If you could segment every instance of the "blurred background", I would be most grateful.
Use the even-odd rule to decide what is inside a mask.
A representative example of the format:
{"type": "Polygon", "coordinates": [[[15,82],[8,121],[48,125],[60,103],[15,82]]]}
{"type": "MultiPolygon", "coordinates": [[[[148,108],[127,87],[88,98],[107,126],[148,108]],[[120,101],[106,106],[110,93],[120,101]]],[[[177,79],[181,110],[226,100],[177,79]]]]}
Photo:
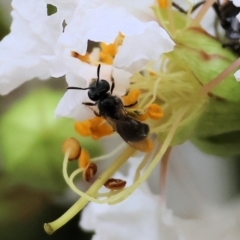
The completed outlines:
{"type": "MultiPolygon", "coordinates": [[[[81,231],[78,225],[80,216],[79,214],[64,227],[51,236],[48,236],[43,229],[43,224],[54,220],[64,213],[78,197],[73,194],[68,192],[68,187],[65,182],[62,175],[62,165],[63,155],[61,151],[61,145],[64,139],[73,136],[80,138],[74,133],[73,121],[69,119],[54,119],[54,111],[66,88],[66,83],[64,78],[44,81],[34,80],[27,82],[6,96],[0,96],[0,239],[5,240],[19,239],[23,240],[42,239],[58,239],[56,240],[67,239],[73,240],[80,239],[90,239],[93,233],[85,233],[81,231]]],[[[11,18],[11,1],[7,0],[0,0],[0,41],[10,32],[11,18]]],[[[90,152],[92,156],[100,153],[92,140],[87,141],[83,140],[82,143],[90,152]]],[[[72,163],[72,168],[76,167],[76,163],[72,163]]]]}
{"type": "MultiPolygon", "coordinates": [[[[66,88],[66,83],[64,78],[46,81],[34,80],[27,82],[6,96],[0,96],[0,239],[8,240],[16,238],[21,240],[44,239],[58,240],[65,239],[73,240],[82,239],[91,239],[92,233],[84,233],[79,227],[79,221],[80,215],[78,215],[50,237],[43,231],[43,223],[55,220],[67,210],[77,198],[68,188],[64,180],[61,172],[63,156],[61,150],[61,145],[64,139],[73,136],[80,138],[73,130],[73,121],[69,119],[54,119],[54,111],[66,88]]],[[[223,203],[238,197],[240,184],[238,159],[214,159],[210,162],[203,158],[195,159],[196,152],[190,152],[188,158],[184,160],[184,156],[180,154],[189,150],[189,146],[185,145],[181,149],[177,147],[173,154],[177,158],[185,161],[186,168],[181,168],[182,164],[176,160],[171,163],[169,182],[170,187],[169,194],[169,207],[182,216],[191,216],[184,214],[191,204],[193,210],[197,199],[191,199],[187,194],[183,196],[178,176],[179,169],[183,169],[181,173],[186,186],[189,179],[187,175],[191,172],[193,178],[197,175],[196,185],[190,187],[213,202],[223,203]],[[199,189],[195,190],[197,185],[199,189]]],[[[0,0],[0,40],[9,33],[11,21],[11,0],[0,0]]],[[[86,138],[81,140],[82,145],[89,151],[92,157],[100,154],[101,150],[99,144],[86,138]]],[[[157,169],[150,179],[151,185],[156,187],[155,191],[158,187],[154,182],[159,172],[157,169]]],[[[76,167],[76,163],[70,163],[72,168],[76,167]]]]}

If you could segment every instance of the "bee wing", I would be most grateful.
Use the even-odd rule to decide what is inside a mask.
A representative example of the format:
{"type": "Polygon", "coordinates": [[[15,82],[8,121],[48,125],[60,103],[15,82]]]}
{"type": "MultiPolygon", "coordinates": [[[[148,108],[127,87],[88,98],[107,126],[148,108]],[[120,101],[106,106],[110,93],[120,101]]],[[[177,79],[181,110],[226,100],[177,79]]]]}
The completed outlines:
{"type": "Polygon", "coordinates": [[[149,129],[148,125],[140,122],[134,119],[127,117],[124,119],[118,120],[120,119],[114,119],[107,117],[106,116],[106,120],[113,128],[123,139],[125,141],[131,146],[136,149],[143,152],[146,152],[151,150],[151,141],[147,136],[149,129]]]}

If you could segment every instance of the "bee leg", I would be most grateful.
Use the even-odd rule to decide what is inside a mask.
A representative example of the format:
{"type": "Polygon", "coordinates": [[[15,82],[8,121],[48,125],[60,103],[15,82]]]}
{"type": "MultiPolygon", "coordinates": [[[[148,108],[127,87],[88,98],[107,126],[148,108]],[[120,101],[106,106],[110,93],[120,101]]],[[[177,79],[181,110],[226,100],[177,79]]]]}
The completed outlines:
{"type": "Polygon", "coordinates": [[[101,114],[100,114],[94,110],[92,109],[94,113],[97,117],[101,117],[101,114]]]}
{"type": "Polygon", "coordinates": [[[134,103],[128,105],[124,105],[124,107],[127,107],[125,108],[135,106],[138,102],[139,101],[135,101],[134,103]]]}
{"type": "Polygon", "coordinates": [[[111,91],[111,95],[115,87],[115,82],[113,77],[111,75],[111,81],[112,83],[110,93],[111,91]]]}

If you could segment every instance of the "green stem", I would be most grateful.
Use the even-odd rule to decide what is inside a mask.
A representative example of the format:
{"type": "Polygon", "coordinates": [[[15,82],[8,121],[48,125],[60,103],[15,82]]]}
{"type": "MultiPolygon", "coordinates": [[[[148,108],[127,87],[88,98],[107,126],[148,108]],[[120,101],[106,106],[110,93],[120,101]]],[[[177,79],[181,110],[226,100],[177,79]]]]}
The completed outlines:
{"type": "MultiPolygon", "coordinates": [[[[87,194],[91,196],[96,196],[97,192],[110,177],[122,166],[135,151],[132,147],[128,147],[109,167],[103,174],[98,177],[98,178],[92,185],[86,193],[87,194]]],[[[65,224],[71,219],[80,211],[82,210],[89,201],[85,198],[81,197],[77,202],[60,217],[54,221],[49,223],[45,223],[44,226],[45,231],[50,235],[54,233],[54,232],[65,224]]]]}

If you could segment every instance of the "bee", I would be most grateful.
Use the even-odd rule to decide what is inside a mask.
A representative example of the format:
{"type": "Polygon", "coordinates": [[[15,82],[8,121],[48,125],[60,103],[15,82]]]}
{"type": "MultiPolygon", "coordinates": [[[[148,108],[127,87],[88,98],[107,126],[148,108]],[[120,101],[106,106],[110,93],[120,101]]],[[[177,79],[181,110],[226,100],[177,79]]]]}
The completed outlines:
{"type": "MultiPolygon", "coordinates": [[[[233,3],[232,1],[227,1],[222,4],[221,4],[219,0],[217,0],[212,6],[216,13],[217,17],[220,22],[220,24],[224,30],[225,32],[225,36],[227,40],[227,42],[222,44],[222,47],[232,49],[230,50],[236,54],[240,55],[240,23],[237,18],[236,16],[240,13],[240,7],[236,7],[233,3]]],[[[174,7],[184,14],[187,14],[187,11],[186,11],[174,2],[172,4],[173,8],[174,7]]],[[[200,6],[205,3],[205,1],[201,1],[193,6],[191,12],[195,11],[200,6]]],[[[218,35],[217,30],[216,33],[218,35]]]]}
{"type": "Polygon", "coordinates": [[[145,152],[148,151],[149,145],[148,139],[149,127],[147,124],[143,123],[132,117],[130,117],[125,108],[134,106],[138,102],[125,106],[124,106],[120,98],[116,96],[112,95],[115,85],[114,79],[112,77],[112,81],[111,88],[109,82],[99,77],[101,65],[99,63],[97,70],[97,78],[92,79],[92,81],[87,88],[71,87],[66,88],[69,89],[88,90],[88,98],[94,102],[83,102],[84,105],[89,106],[97,106],[98,112],[94,111],[95,116],[103,117],[122,138],[125,141],[131,146],[138,150],[145,152]]]}
{"type": "Polygon", "coordinates": [[[221,25],[225,32],[225,36],[228,41],[227,43],[223,43],[222,47],[227,47],[231,49],[236,54],[240,55],[240,23],[236,17],[240,11],[240,7],[236,7],[232,2],[233,1],[228,1],[224,3],[221,5],[219,0],[213,4],[213,7],[216,13],[221,25]]]}

